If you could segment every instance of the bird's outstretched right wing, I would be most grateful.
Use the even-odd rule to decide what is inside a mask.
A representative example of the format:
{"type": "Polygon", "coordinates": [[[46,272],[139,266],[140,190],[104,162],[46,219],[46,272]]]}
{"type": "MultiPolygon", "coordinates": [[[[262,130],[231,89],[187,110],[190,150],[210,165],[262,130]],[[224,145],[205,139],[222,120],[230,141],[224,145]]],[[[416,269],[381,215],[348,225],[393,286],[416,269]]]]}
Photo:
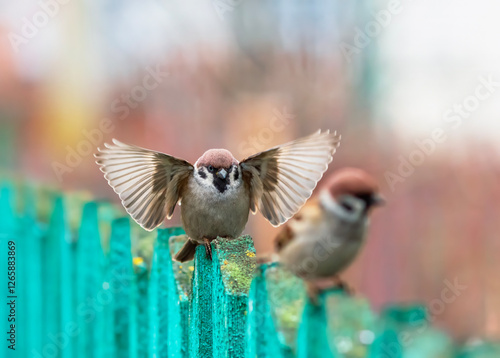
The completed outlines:
{"type": "Polygon", "coordinates": [[[171,219],[176,204],[182,195],[182,190],[193,170],[193,166],[187,161],[165,154],[122,143],[114,139],[112,144],[106,144],[104,149],[98,149],[99,153],[95,154],[98,164],[109,184],[120,197],[122,204],[135,221],[145,229],[150,231],[161,225],[165,218],[171,219]]]}

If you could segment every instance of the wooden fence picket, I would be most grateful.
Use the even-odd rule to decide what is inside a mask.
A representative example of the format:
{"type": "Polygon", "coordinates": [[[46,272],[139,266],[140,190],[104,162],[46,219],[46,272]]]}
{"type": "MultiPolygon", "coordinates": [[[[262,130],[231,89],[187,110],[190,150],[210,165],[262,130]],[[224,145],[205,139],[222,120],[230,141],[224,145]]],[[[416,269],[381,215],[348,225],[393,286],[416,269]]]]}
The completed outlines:
{"type": "Polygon", "coordinates": [[[66,229],[64,219],[64,211],[62,198],[57,198],[53,210],[50,223],[44,239],[41,256],[43,264],[42,276],[43,288],[42,298],[44,302],[45,312],[43,321],[44,325],[42,352],[51,352],[56,357],[61,357],[61,349],[65,349],[62,322],[62,298],[63,294],[62,287],[62,259],[61,261],[63,243],[66,239],[66,229]]]}
{"type": "Polygon", "coordinates": [[[199,245],[196,249],[194,264],[194,272],[192,284],[192,297],[190,311],[190,328],[189,332],[190,354],[191,357],[213,357],[213,292],[212,269],[212,261],[207,257],[204,245],[199,245]]]}
{"type": "Polygon", "coordinates": [[[271,315],[271,309],[268,297],[268,293],[266,279],[266,271],[271,264],[263,263],[257,268],[251,285],[249,296],[249,304],[247,328],[246,358],[252,358],[256,357],[263,358],[279,358],[283,357],[280,343],[273,318],[271,315]]]}
{"type": "Polygon", "coordinates": [[[20,218],[20,224],[18,241],[20,250],[17,252],[16,263],[18,268],[22,267],[22,271],[18,276],[18,286],[23,288],[19,294],[21,298],[20,302],[25,301],[20,309],[25,311],[19,314],[25,317],[20,319],[21,328],[25,331],[24,336],[19,337],[19,344],[21,348],[19,356],[33,356],[37,354],[33,352],[42,352],[42,335],[44,303],[43,292],[42,275],[43,259],[41,255],[43,234],[42,229],[37,221],[35,195],[32,188],[26,188],[23,192],[23,199],[25,208],[20,218]]]}
{"type": "Polygon", "coordinates": [[[212,290],[213,318],[214,358],[237,358],[245,356],[246,333],[246,322],[248,311],[248,296],[254,271],[256,267],[256,254],[251,236],[243,236],[234,240],[217,239],[212,242],[212,278],[213,283],[212,290]]]}
{"type": "Polygon", "coordinates": [[[137,322],[136,326],[137,346],[137,358],[146,358],[150,357],[150,312],[148,303],[149,301],[149,271],[142,259],[134,258],[134,269],[137,292],[135,305],[136,309],[136,316],[137,322]]]}
{"type": "Polygon", "coordinates": [[[270,306],[272,319],[276,328],[278,338],[280,343],[279,347],[283,358],[291,358],[296,356],[297,352],[297,343],[299,326],[306,299],[306,292],[303,282],[288,271],[281,267],[277,263],[273,263],[266,269],[265,274],[268,295],[267,299],[270,306]]]}
{"type": "Polygon", "coordinates": [[[187,238],[183,229],[179,227],[167,229],[170,235],[169,240],[169,263],[172,268],[169,272],[171,275],[168,279],[170,296],[178,298],[177,305],[170,307],[175,310],[176,319],[179,314],[180,326],[178,325],[170,329],[174,329],[176,334],[180,336],[180,353],[182,358],[190,358],[190,304],[192,296],[192,282],[194,270],[194,260],[189,261],[182,263],[177,262],[171,259],[180,249],[184,244],[187,238]]]}
{"type": "Polygon", "coordinates": [[[159,230],[154,252],[150,287],[151,319],[152,326],[151,337],[152,341],[151,345],[153,354],[157,357],[161,357],[182,358],[187,349],[183,334],[184,330],[183,325],[187,325],[187,322],[183,322],[182,318],[179,293],[175,280],[174,271],[170,248],[170,238],[184,233],[182,229],[176,228],[159,230]]]}
{"type": "Polygon", "coordinates": [[[110,243],[109,262],[108,267],[109,287],[113,295],[112,310],[112,338],[113,356],[117,358],[135,358],[137,353],[137,338],[135,326],[136,320],[135,298],[136,294],[135,277],[133,272],[131,248],[130,223],[128,218],[120,218],[113,221],[110,243]]]}
{"type": "MultiPolygon", "coordinates": [[[[17,244],[16,235],[16,222],[13,207],[14,194],[12,188],[8,185],[0,187],[0,213],[2,220],[0,220],[0,254],[4,267],[7,268],[9,245],[9,241],[15,241],[17,244]]],[[[6,302],[0,305],[0,313],[2,316],[2,332],[9,332],[11,323],[6,318],[9,314],[9,307],[6,302]]],[[[7,271],[5,268],[4,274],[0,275],[1,292],[6,296],[10,296],[10,293],[8,289],[7,271]]],[[[7,344],[0,347],[0,358],[7,357],[13,354],[7,347],[7,344]]],[[[17,325],[17,331],[20,327],[17,325]]]]}

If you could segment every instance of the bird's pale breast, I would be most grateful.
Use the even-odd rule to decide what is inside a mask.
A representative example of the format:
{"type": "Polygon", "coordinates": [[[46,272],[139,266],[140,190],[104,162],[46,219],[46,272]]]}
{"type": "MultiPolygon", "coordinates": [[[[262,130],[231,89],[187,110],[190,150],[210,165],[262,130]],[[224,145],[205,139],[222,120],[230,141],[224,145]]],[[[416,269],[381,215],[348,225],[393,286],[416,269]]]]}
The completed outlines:
{"type": "Polygon", "coordinates": [[[290,224],[295,231],[295,238],[283,250],[280,255],[280,261],[293,272],[298,275],[307,278],[316,278],[333,276],[339,273],[349,265],[356,256],[364,242],[365,232],[365,223],[359,223],[353,224],[344,222],[336,218],[329,218],[322,215],[322,220],[316,221],[314,225],[309,225],[300,221],[296,223],[293,220],[290,224]]]}
{"type": "Polygon", "coordinates": [[[242,233],[247,222],[249,213],[249,196],[243,185],[227,190],[222,194],[213,187],[204,187],[198,184],[194,178],[191,178],[188,184],[187,191],[183,196],[182,200],[181,211],[182,221],[186,232],[190,238],[201,243],[204,238],[214,239],[218,236],[236,238],[242,233]]]}

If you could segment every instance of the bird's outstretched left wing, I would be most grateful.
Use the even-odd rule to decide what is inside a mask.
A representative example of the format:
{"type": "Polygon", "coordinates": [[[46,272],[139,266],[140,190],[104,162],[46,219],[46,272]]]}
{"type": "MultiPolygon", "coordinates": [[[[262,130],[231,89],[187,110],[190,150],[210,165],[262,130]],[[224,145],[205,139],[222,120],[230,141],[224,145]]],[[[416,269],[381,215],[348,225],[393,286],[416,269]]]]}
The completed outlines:
{"type": "Polygon", "coordinates": [[[177,203],[182,194],[182,190],[193,170],[193,166],[187,161],[165,154],[125,144],[113,139],[113,144],[108,144],[95,155],[98,164],[109,184],[119,196],[125,209],[140,226],[149,231],[161,225],[166,217],[170,219],[177,203]]]}

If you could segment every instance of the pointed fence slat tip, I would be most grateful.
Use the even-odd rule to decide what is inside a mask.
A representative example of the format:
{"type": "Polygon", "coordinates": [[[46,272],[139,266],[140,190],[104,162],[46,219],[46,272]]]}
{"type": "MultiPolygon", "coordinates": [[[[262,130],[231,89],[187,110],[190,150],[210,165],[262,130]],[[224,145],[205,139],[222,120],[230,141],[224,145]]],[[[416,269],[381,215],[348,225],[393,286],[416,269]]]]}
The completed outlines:
{"type": "Polygon", "coordinates": [[[127,217],[120,217],[113,220],[112,224],[117,227],[121,227],[130,226],[130,219],[127,217]]]}
{"type": "Polygon", "coordinates": [[[95,202],[88,202],[84,204],[83,213],[83,218],[92,217],[97,216],[98,206],[99,205],[95,202]]]}
{"type": "Polygon", "coordinates": [[[66,225],[66,216],[65,209],[64,200],[62,196],[55,196],[53,203],[53,208],[51,217],[50,222],[49,228],[55,235],[55,231],[58,231],[60,235],[61,232],[67,230],[66,225]]]}

